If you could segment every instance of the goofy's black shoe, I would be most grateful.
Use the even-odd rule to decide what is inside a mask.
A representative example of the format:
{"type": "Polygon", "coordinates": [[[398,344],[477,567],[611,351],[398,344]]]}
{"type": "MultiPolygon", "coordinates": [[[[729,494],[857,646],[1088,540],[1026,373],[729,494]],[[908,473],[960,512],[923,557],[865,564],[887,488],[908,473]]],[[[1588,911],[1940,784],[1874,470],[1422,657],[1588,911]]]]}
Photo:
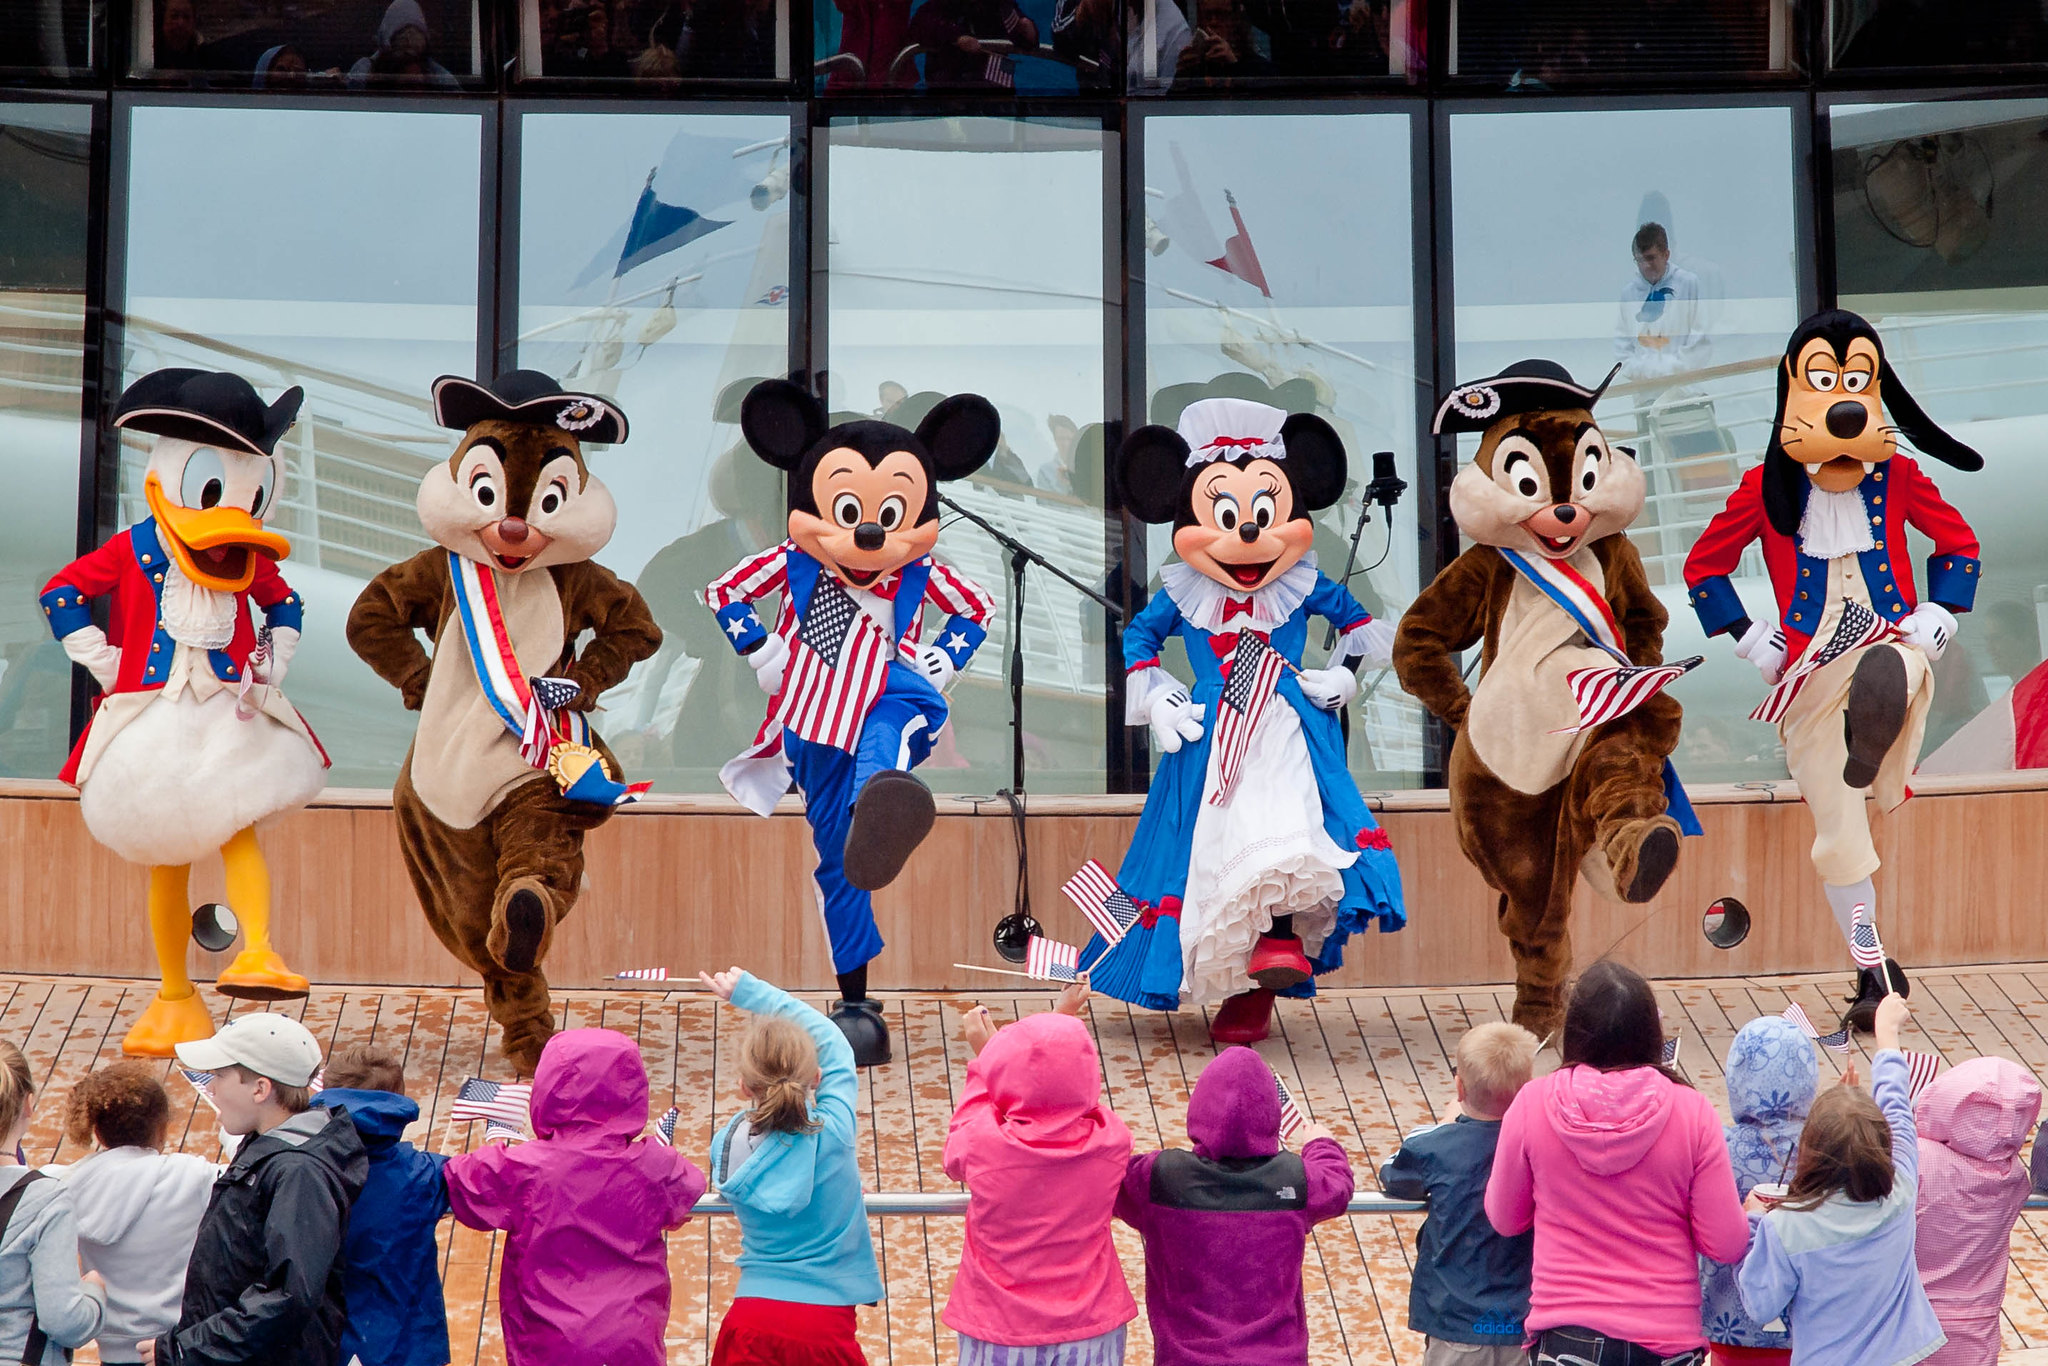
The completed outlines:
{"type": "Polygon", "coordinates": [[[1847,756],[1842,776],[1846,786],[1865,790],[1874,782],[1885,757],[1905,725],[1910,700],[1904,660],[1896,649],[1880,647],[1868,650],[1858,664],[1852,679],[1844,719],[1847,756]]]}
{"type": "MultiPolygon", "coordinates": [[[[1851,1003],[1841,1022],[1845,1029],[1860,1033],[1870,1032],[1873,1027],[1877,1006],[1885,993],[1876,972],[1870,969],[1861,969],[1859,973],[1855,995],[1849,999],[1851,1003]]],[[[1903,970],[1895,960],[1886,958],[1886,968],[1892,990],[1903,997],[1910,997],[1910,984],[1903,970]]]]}
{"type": "Polygon", "coordinates": [[[891,1061],[890,1035],[877,1003],[874,999],[840,1000],[831,1011],[829,1018],[846,1038],[853,1051],[857,1067],[864,1068],[886,1065],[891,1061]]]}

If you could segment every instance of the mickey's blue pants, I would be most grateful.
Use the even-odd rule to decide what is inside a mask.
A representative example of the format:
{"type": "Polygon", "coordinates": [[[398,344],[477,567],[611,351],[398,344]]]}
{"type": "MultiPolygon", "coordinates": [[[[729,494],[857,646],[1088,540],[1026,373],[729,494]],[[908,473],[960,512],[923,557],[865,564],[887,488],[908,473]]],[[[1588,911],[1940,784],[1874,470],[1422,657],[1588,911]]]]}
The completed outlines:
{"type": "Polygon", "coordinates": [[[868,780],[881,770],[909,769],[928,757],[949,710],[944,698],[923,675],[899,660],[891,663],[884,690],[868,712],[852,753],[784,733],[784,749],[804,798],[818,859],[815,878],[836,973],[850,973],[878,956],[884,945],[873,918],[870,893],[850,886],[843,874],[844,846],[855,801],[868,780]]]}

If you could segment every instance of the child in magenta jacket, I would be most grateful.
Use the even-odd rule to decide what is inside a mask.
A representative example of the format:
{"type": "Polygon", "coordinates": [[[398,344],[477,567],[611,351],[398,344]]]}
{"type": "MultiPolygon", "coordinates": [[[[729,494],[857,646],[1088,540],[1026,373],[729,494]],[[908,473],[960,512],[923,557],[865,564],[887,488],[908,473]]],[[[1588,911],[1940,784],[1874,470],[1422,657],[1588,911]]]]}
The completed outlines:
{"type": "Polygon", "coordinates": [[[1133,1147],[1130,1131],[1103,1100],[1099,1059],[1088,1028],[1079,1018],[1088,990],[1080,985],[1067,987],[1054,1013],[1034,1015],[997,1031],[985,1008],[968,1012],[963,1029],[975,1053],[944,1149],[945,1174],[970,1188],[961,1263],[941,1319],[959,1335],[961,1366],[1037,1366],[1069,1360],[1104,1366],[1122,1362],[1125,1327],[1137,1314],[1111,1235],[1112,1213],[1133,1147]]]}
{"type": "Polygon", "coordinates": [[[664,1233],[685,1223],[706,1186],[705,1174],[675,1149],[641,1137],[648,1124],[648,1078],[636,1044],[617,1031],[590,1028],[562,1031],[548,1040],[536,1069],[531,1099],[533,1140],[454,1156],[445,1169],[453,1215],[468,1228],[508,1230],[499,1297],[507,1366],[665,1366],[670,1290],[664,1233]]]}
{"type": "Polygon", "coordinates": [[[1568,1356],[1604,1361],[1601,1340],[1632,1344],[1665,1358],[1703,1349],[1698,1258],[1739,1262],[1749,1246],[1749,1224],[1738,1198],[1721,1122],[1705,1097],[1661,1071],[1662,1027],[1654,995],[1646,980],[1619,963],[1603,960],[1585,970],[1573,992],[1563,1028],[1561,1069],[1524,1086],[1504,1117],[1485,1201],[1488,1219],[1503,1236],[1535,1229],[1531,1308],[1525,1322],[1537,1363],[1568,1356]]]}

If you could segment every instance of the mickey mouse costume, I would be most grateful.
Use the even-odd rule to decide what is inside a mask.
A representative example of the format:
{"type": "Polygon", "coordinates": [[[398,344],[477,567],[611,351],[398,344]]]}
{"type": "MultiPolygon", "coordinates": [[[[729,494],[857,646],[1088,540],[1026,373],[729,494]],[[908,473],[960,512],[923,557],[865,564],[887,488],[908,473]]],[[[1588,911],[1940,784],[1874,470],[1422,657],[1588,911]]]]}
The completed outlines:
{"type": "Polygon", "coordinates": [[[1163,588],[1125,628],[1127,724],[1149,726],[1162,755],[1117,883],[1141,908],[1140,920],[1106,954],[1098,935],[1081,956],[1095,990],[1153,1009],[1222,1002],[1210,1028],[1218,1043],[1249,1043],[1266,1036],[1275,993],[1313,996],[1313,976],[1337,968],[1349,934],[1375,924],[1391,932],[1406,923],[1397,864],[1348,771],[1337,712],[1358,694],[1355,669],[1363,661],[1387,662],[1393,632],[1315,566],[1311,512],[1335,503],[1345,485],[1345,455],[1335,431],[1321,418],[1223,397],[1189,404],[1176,430],[1154,425],[1131,433],[1120,455],[1124,506],[1143,521],[1173,524],[1179,560],[1162,571],[1163,588]],[[1311,615],[1324,617],[1343,631],[1331,668],[1301,669],[1311,615]],[[1160,665],[1162,646],[1178,636],[1195,675],[1192,695],[1160,665]]]}

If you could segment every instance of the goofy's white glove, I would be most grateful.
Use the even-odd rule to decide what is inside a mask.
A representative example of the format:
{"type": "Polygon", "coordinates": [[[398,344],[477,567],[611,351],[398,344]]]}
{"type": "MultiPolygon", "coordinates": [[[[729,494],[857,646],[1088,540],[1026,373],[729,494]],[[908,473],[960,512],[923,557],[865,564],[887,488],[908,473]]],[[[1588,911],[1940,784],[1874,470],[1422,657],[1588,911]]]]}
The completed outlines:
{"type": "Polygon", "coordinates": [[[756,649],[742,657],[755,672],[757,684],[763,692],[773,697],[781,692],[790,652],[786,642],[780,635],[768,634],[756,649]]]}
{"type": "Polygon", "coordinates": [[[1155,741],[1164,753],[1175,753],[1187,742],[1199,740],[1205,732],[1201,723],[1205,710],[1204,706],[1194,703],[1184,690],[1176,686],[1162,691],[1149,704],[1150,730],[1155,741]]]}
{"type": "Polygon", "coordinates": [[[918,647],[913,663],[915,668],[927,678],[937,690],[944,694],[957,674],[957,667],[949,654],[937,644],[928,643],[918,647]]]}
{"type": "Polygon", "coordinates": [[[1921,602],[1901,621],[1900,628],[1906,642],[1920,648],[1931,662],[1939,661],[1955,635],[1958,624],[1956,618],[1949,610],[1934,602],[1921,602]]]}
{"type": "Polygon", "coordinates": [[[269,659],[257,669],[258,681],[274,688],[281,686],[284,677],[301,641],[301,631],[287,627],[274,627],[271,631],[269,659]]]}
{"type": "Polygon", "coordinates": [[[1736,655],[1749,661],[1758,669],[1767,685],[1774,685],[1779,681],[1787,661],[1788,643],[1782,627],[1763,621],[1754,621],[1735,647],[1736,655]]]}
{"type": "Polygon", "coordinates": [[[1303,670],[1296,678],[1304,696],[1316,706],[1327,711],[1338,711],[1355,699],[1360,690],[1356,675],[1350,670],[1340,666],[1314,670],[1303,670]]]}
{"type": "Polygon", "coordinates": [[[121,651],[111,645],[102,629],[95,625],[86,625],[63,637],[60,643],[67,656],[74,662],[86,668],[105,693],[113,692],[119,673],[121,651]]]}

